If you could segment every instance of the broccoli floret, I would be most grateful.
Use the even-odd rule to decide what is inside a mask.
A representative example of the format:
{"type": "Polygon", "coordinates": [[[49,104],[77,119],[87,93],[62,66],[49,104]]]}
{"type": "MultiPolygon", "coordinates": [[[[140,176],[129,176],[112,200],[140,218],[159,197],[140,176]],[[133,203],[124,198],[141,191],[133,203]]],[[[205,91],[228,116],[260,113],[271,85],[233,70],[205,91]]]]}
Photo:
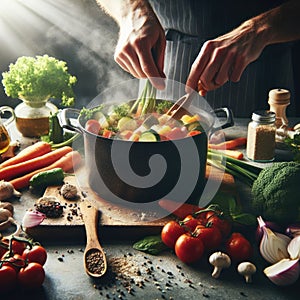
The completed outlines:
{"type": "Polygon", "coordinates": [[[266,219],[281,223],[289,223],[298,221],[300,206],[300,164],[296,162],[278,162],[262,170],[253,184],[252,189],[252,193],[253,197],[252,202],[252,207],[256,214],[261,215],[266,219]]]}

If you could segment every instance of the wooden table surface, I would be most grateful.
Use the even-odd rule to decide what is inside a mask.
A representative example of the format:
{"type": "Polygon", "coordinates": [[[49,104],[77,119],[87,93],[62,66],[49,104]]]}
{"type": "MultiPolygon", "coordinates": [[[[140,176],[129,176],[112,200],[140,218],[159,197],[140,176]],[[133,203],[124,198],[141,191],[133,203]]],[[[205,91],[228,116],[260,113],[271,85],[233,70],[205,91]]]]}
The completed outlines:
{"type": "MultiPolygon", "coordinates": [[[[236,271],[234,267],[226,270],[218,280],[211,278],[212,269],[206,260],[193,265],[186,265],[178,260],[172,251],[166,251],[156,257],[135,250],[131,247],[135,239],[121,233],[122,238],[111,236],[102,236],[100,226],[99,231],[99,238],[106,252],[110,270],[105,278],[98,280],[93,280],[86,275],[83,268],[83,252],[85,244],[84,231],[78,230],[77,235],[64,239],[50,237],[49,242],[42,241],[48,252],[48,259],[45,265],[46,279],[41,289],[23,294],[19,289],[7,295],[2,299],[19,299],[25,295],[25,299],[90,299],[220,299],[270,299],[274,300],[285,299],[295,299],[299,292],[299,281],[290,288],[281,288],[274,285],[264,276],[262,271],[266,264],[257,254],[257,247],[255,259],[258,269],[252,284],[246,284],[244,280],[236,271]]],[[[23,215],[25,207],[31,206],[38,196],[26,191],[19,201],[14,202],[16,219],[20,221],[23,215]]],[[[226,135],[231,137],[245,135],[249,119],[237,119],[234,127],[225,130],[226,135]]],[[[237,187],[243,201],[249,199],[249,189],[239,182],[237,187]]],[[[288,152],[276,149],[276,160],[282,160],[290,157],[288,152]]],[[[300,120],[294,119],[293,123],[300,120]]]]}

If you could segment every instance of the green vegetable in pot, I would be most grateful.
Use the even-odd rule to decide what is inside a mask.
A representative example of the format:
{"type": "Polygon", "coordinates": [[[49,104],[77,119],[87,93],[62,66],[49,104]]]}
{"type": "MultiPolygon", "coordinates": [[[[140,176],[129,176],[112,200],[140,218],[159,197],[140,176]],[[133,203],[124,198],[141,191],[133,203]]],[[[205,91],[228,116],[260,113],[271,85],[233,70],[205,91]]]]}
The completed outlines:
{"type": "Polygon", "coordinates": [[[300,164],[295,162],[280,162],[274,163],[271,166],[267,167],[260,172],[252,187],[252,192],[253,196],[252,207],[257,214],[262,216],[266,219],[279,222],[280,223],[291,223],[299,220],[300,212],[300,203],[299,199],[300,191],[300,164]]]}
{"type": "Polygon", "coordinates": [[[42,189],[47,187],[48,186],[54,186],[63,184],[64,176],[65,176],[64,171],[60,168],[55,168],[47,171],[43,171],[36,174],[30,179],[30,186],[33,188],[38,189],[42,189]]]}
{"type": "Polygon", "coordinates": [[[15,63],[9,65],[9,71],[2,73],[3,77],[2,83],[8,96],[21,99],[30,102],[38,102],[52,98],[61,99],[63,105],[70,106],[74,104],[74,93],[72,87],[76,82],[76,77],[69,74],[67,70],[66,62],[58,60],[47,55],[31,57],[24,56],[19,57],[15,63]]]}

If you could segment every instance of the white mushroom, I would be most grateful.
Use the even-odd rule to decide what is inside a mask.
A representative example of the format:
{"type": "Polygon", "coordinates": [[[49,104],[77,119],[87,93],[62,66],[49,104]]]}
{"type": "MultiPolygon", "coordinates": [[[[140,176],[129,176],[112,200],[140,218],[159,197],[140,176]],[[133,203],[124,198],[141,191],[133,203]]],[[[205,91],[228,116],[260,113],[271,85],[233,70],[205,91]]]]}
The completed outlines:
{"type": "Polygon", "coordinates": [[[239,274],[245,277],[246,283],[251,283],[252,281],[252,276],[256,271],[256,266],[250,262],[243,262],[239,264],[237,268],[239,274]]]}
{"type": "Polygon", "coordinates": [[[220,252],[216,252],[210,255],[209,260],[210,264],[214,266],[214,269],[212,273],[212,277],[217,278],[219,277],[221,272],[223,268],[229,268],[231,264],[231,260],[229,256],[226,254],[219,251],[220,252]]]}

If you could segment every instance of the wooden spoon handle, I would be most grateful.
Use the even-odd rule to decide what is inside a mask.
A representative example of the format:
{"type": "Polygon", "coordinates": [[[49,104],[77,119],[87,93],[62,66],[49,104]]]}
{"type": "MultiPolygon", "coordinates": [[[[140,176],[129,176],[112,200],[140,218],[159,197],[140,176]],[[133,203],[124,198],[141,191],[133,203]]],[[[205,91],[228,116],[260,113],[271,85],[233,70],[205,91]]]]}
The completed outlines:
{"type": "Polygon", "coordinates": [[[98,225],[98,210],[86,199],[80,203],[80,209],[85,226],[86,230],[87,244],[91,243],[95,245],[98,244],[98,235],[97,231],[98,225]]]}

